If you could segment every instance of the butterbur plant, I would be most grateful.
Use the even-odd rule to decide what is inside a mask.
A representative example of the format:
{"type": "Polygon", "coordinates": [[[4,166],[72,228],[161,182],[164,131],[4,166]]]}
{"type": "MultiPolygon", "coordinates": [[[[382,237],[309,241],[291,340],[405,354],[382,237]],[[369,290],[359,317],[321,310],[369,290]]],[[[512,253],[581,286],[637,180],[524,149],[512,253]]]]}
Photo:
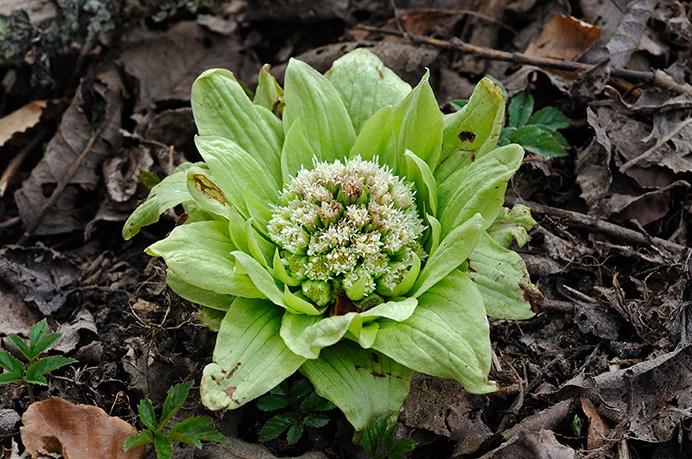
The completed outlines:
{"type": "Polygon", "coordinates": [[[486,78],[480,82],[466,107],[453,114],[441,114],[426,74],[413,89],[368,50],[358,49],[338,59],[324,76],[300,60],[290,60],[282,89],[264,67],[252,101],[229,70],[206,70],[192,87],[193,114],[200,134],[194,140],[205,162],[181,165],[157,186],[124,224],[123,237],[132,238],[142,226],[154,223],[164,211],[181,203],[188,218],[165,238],[149,246],[146,253],[165,259],[168,285],[181,296],[204,307],[202,315],[218,333],[212,362],[205,367],[201,383],[202,402],[210,409],[234,409],[262,395],[298,370],[311,381],[317,394],[336,404],[358,432],[383,414],[399,413],[414,371],[457,380],[472,394],[496,391],[496,384],[488,379],[491,355],[488,316],[515,319],[529,318],[542,299],[518,254],[506,248],[514,240],[523,245],[534,222],[527,207],[502,208],[508,181],[521,164],[524,152],[517,144],[496,148],[504,116],[504,99],[498,86],[486,78]]]}

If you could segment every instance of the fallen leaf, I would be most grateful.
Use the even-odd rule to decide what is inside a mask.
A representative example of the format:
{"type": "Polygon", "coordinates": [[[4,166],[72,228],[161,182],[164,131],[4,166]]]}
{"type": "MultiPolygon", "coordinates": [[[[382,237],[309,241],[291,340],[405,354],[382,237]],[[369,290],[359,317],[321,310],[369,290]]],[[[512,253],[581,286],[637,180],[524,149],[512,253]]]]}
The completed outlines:
{"type": "Polygon", "coordinates": [[[610,432],[610,428],[605,423],[598,412],[596,406],[588,398],[582,397],[580,398],[582,409],[589,420],[587,439],[587,450],[591,451],[599,448],[604,445],[610,432]]]}
{"type": "Polygon", "coordinates": [[[531,431],[521,431],[506,443],[484,455],[479,459],[573,459],[577,457],[577,452],[568,446],[560,444],[552,431],[545,430],[541,430],[537,432],[531,431]]]}
{"type": "Polygon", "coordinates": [[[16,134],[25,132],[35,126],[40,120],[43,113],[47,106],[47,100],[33,101],[5,116],[0,119],[0,148],[16,134]]]}
{"type": "Polygon", "coordinates": [[[469,394],[457,382],[447,379],[437,378],[417,373],[413,377],[410,391],[403,405],[404,410],[400,416],[400,420],[407,426],[425,429],[458,441],[453,455],[470,454],[478,450],[481,444],[491,436],[492,432],[479,415],[480,410],[487,404],[487,397],[480,395],[469,394]]]}
{"type": "Polygon", "coordinates": [[[145,447],[140,447],[124,452],[123,446],[128,437],[137,433],[136,429],[119,417],[111,417],[99,407],[86,405],[75,405],[56,396],[49,399],[31,404],[22,417],[23,425],[20,429],[22,442],[34,458],[40,454],[61,453],[65,459],[139,459],[144,457],[145,447]]]}
{"type": "Polygon", "coordinates": [[[464,13],[454,9],[415,8],[406,11],[399,15],[396,20],[389,20],[393,25],[397,20],[407,32],[416,35],[429,35],[433,29],[446,23],[449,24],[457,21],[463,17],[464,13]]]}
{"type": "Polygon", "coordinates": [[[601,36],[601,28],[567,15],[556,13],[552,20],[545,25],[539,38],[528,46],[524,53],[533,57],[558,59],[571,61],[576,60],[601,36]]]}
{"type": "Polygon", "coordinates": [[[111,65],[96,76],[94,81],[84,80],[77,90],[77,94],[64,114],[57,132],[48,145],[42,159],[33,169],[30,176],[14,194],[21,218],[28,232],[38,235],[59,234],[82,229],[93,211],[85,202],[91,202],[85,197],[88,193],[95,198],[98,194],[94,193],[100,182],[98,170],[104,158],[113,154],[120,148],[122,137],[119,131],[123,104],[122,96],[123,84],[115,65],[111,65]],[[105,113],[97,128],[93,126],[90,109],[85,110],[86,106],[93,107],[98,99],[105,103],[105,113]]]}
{"type": "Polygon", "coordinates": [[[17,297],[21,298],[24,302],[34,302],[40,311],[47,316],[58,310],[65,302],[71,286],[79,279],[79,269],[71,262],[56,252],[42,246],[30,247],[20,247],[10,246],[0,250],[0,281],[11,288],[17,297]]]}
{"type": "Polygon", "coordinates": [[[181,21],[162,34],[151,32],[147,33],[140,30],[132,31],[130,37],[124,37],[125,41],[130,41],[130,47],[123,52],[120,59],[127,73],[136,78],[138,85],[137,98],[135,108],[137,114],[147,109],[151,112],[157,102],[172,101],[177,103],[190,101],[190,89],[193,82],[202,72],[210,68],[230,68],[242,82],[252,73],[253,77],[259,69],[259,65],[254,65],[247,72],[243,71],[244,58],[241,52],[242,48],[236,37],[228,37],[212,33],[194,21],[181,21]],[[134,42],[136,36],[143,36],[134,42]]]}
{"type": "Polygon", "coordinates": [[[564,384],[561,390],[569,390],[575,387],[582,388],[584,396],[600,402],[599,413],[614,422],[626,426],[627,436],[631,439],[654,443],[663,443],[673,438],[682,421],[687,418],[692,410],[692,346],[687,346],[620,370],[610,371],[588,378],[581,374],[564,384]]]}

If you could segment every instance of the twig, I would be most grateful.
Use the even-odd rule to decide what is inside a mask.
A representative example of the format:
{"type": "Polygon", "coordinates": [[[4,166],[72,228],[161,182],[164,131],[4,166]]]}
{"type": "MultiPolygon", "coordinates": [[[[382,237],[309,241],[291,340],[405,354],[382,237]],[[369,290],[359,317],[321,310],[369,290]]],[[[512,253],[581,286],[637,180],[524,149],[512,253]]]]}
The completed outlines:
{"type": "MultiPolygon", "coordinates": [[[[458,52],[471,54],[481,59],[496,60],[528,65],[544,68],[582,73],[587,73],[601,67],[600,63],[595,65],[571,61],[548,58],[539,58],[520,53],[507,52],[473,45],[457,39],[449,41],[409,34],[387,28],[380,28],[358,24],[357,28],[363,30],[402,37],[414,43],[429,45],[458,52]]],[[[692,86],[678,83],[662,72],[646,72],[617,68],[611,68],[609,77],[642,83],[646,83],[673,91],[680,94],[687,94],[692,96],[692,86]]]]}
{"type": "Polygon", "coordinates": [[[632,244],[643,246],[658,245],[673,253],[681,253],[689,248],[661,238],[649,236],[633,230],[603,220],[599,218],[576,212],[552,207],[532,202],[525,201],[507,196],[507,202],[511,204],[524,204],[530,208],[532,212],[562,219],[568,224],[577,227],[599,232],[625,241],[632,244]]]}

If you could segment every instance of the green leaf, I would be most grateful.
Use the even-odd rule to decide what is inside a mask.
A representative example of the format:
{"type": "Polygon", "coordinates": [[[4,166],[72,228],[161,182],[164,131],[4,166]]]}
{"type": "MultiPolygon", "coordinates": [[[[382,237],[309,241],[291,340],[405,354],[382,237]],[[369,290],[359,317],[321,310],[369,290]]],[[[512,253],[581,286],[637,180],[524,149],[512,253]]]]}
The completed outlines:
{"type": "Polygon", "coordinates": [[[330,419],[327,415],[321,414],[310,414],[304,418],[304,422],[307,426],[318,428],[326,426],[329,423],[330,419]]]}
{"type": "Polygon", "coordinates": [[[142,169],[139,169],[137,176],[137,178],[141,184],[145,186],[149,191],[155,186],[159,184],[161,180],[156,174],[142,169]]]}
{"type": "Polygon", "coordinates": [[[302,131],[319,161],[333,162],[337,159],[346,157],[355,142],[356,137],[351,120],[340,95],[331,83],[321,74],[304,62],[291,58],[287,67],[285,77],[285,95],[286,105],[283,116],[285,133],[291,128],[295,120],[300,118],[302,131]]]}
{"type": "Polygon", "coordinates": [[[360,155],[362,160],[371,161],[377,157],[378,164],[383,165],[387,165],[393,169],[396,165],[396,155],[391,155],[387,153],[394,148],[392,109],[388,106],[385,106],[368,119],[360,131],[354,145],[348,155],[349,159],[353,159],[360,155]]]}
{"type": "Polygon", "coordinates": [[[443,236],[477,213],[481,214],[486,220],[482,229],[487,229],[501,212],[508,180],[521,165],[523,157],[523,150],[517,145],[509,145],[496,149],[475,161],[468,166],[456,172],[438,187],[438,199],[440,220],[443,236]]]}
{"type": "Polygon", "coordinates": [[[292,298],[293,301],[286,302],[286,291],[282,292],[277,285],[275,279],[259,262],[249,255],[239,251],[235,251],[230,254],[235,256],[238,263],[240,263],[247,272],[255,287],[267,297],[271,301],[275,304],[284,308],[288,311],[298,314],[317,315],[321,312],[308,302],[295,300],[298,297],[292,298]]]}
{"type": "Polygon", "coordinates": [[[467,105],[457,112],[444,116],[443,120],[444,126],[442,148],[439,165],[431,168],[439,185],[457,170],[482,156],[496,147],[503,124],[505,112],[505,100],[500,86],[486,77],[478,83],[467,105]]]}
{"type": "Polygon", "coordinates": [[[405,177],[406,167],[403,156],[406,150],[410,150],[427,164],[432,171],[438,164],[443,136],[443,117],[429,83],[429,71],[427,71],[420,82],[392,112],[394,130],[396,138],[395,153],[398,159],[395,173],[401,177],[405,177]]]}
{"type": "Polygon", "coordinates": [[[22,375],[14,372],[8,372],[6,373],[0,374],[0,384],[12,383],[13,382],[21,381],[24,379],[22,375]]]}
{"type": "Polygon", "coordinates": [[[306,359],[291,352],[279,335],[283,310],[265,300],[255,300],[237,298],[231,306],[222,323],[218,334],[212,363],[205,367],[200,388],[204,405],[213,410],[224,408],[233,409],[265,393],[296,371],[306,359]]]}
{"type": "Polygon", "coordinates": [[[138,406],[138,410],[139,414],[141,420],[145,426],[153,431],[157,430],[159,426],[156,417],[153,406],[151,401],[147,398],[141,400],[138,406]]]}
{"type": "Polygon", "coordinates": [[[285,140],[283,146],[281,160],[282,173],[284,182],[290,182],[291,178],[296,176],[298,171],[302,168],[311,169],[313,165],[313,161],[316,157],[316,153],[304,134],[303,135],[302,122],[300,118],[297,118],[287,131],[285,140]]]}
{"type": "MultiPolygon", "coordinates": [[[[427,164],[413,152],[407,150],[404,155],[407,167],[407,178],[415,184],[416,199],[420,210],[425,207],[434,218],[437,212],[437,186],[432,172],[427,164]]],[[[421,213],[421,217],[425,217],[425,214],[421,213]]]]}
{"type": "Polygon", "coordinates": [[[35,359],[42,353],[47,350],[59,339],[60,339],[61,335],[56,333],[43,337],[38,341],[30,341],[30,349],[29,360],[31,361],[35,359]]]}
{"type": "Polygon", "coordinates": [[[363,349],[356,343],[346,340],[327,348],[323,349],[319,359],[306,361],[299,370],[313,383],[316,393],[334,403],[344,414],[357,431],[362,430],[376,417],[386,413],[398,412],[408,394],[412,370],[375,351],[363,349]]]}
{"type": "MultiPolygon", "coordinates": [[[[404,320],[412,314],[416,306],[416,300],[412,298],[407,298],[399,301],[390,301],[376,306],[362,313],[351,312],[343,315],[326,317],[318,316],[308,316],[304,314],[295,314],[288,312],[283,316],[280,334],[287,346],[295,353],[309,359],[318,358],[322,349],[339,341],[348,333],[364,347],[369,347],[371,341],[374,337],[367,330],[367,324],[383,317],[395,320],[404,320]]],[[[373,324],[373,331],[376,331],[376,324],[373,324]]]]}
{"type": "Polygon", "coordinates": [[[124,443],[123,450],[125,451],[142,446],[154,443],[154,433],[150,430],[146,430],[130,436],[124,443]]]}
{"type": "Polygon", "coordinates": [[[188,395],[189,391],[193,384],[193,380],[188,382],[179,384],[169,389],[168,393],[163,405],[160,425],[165,426],[166,424],[172,417],[182,406],[188,395]]]}
{"type": "Polygon", "coordinates": [[[256,288],[247,275],[238,273],[235,268],[236,262],[231,254],[236,248],[231,242],[227,225],[220,221],[201,221],[186,224],[176,227],[168,237],[149,246],[146,251],[150,255],[163,257],[168,267],[172,271],[184,281],[193,286],[220,294],[226,294],[252,298],[263,297],[262,293],[256,288]]]}
{"type": "MultiPolygon", "coordinates": [[[[178,295],[187,300],[212,309],[220,311],[227,311],[235,296],[230,294],[224,294],[201,288],[184,281],[181,277],[171,270],[167,268],[166,273],[166,281],[169,287],[178,295]]],[[[251,283],[248,277],[247,281],[250,287],[251,283]]],[[[262,297],[261,293],[257,292],[262,297]]]]}
{"type": "Polygon", "coordinates": [[[173,451],[172,442],[168,437],[163,434],[159,433],[154,433],[154,444],[158,459],[170,459],[173,451]]]}
{"type": "Polygon", "coordinates": [[[518,128],[526,125],[533,112],[534,100],[532,96],[527,92],[521,92],[512,98],[508,111],[509,113],[509,126],[518,128]]]}
{"type": "MultiPolygon", "coordinates": [[[[30,361],[37,357],[40,353],[46,350],[50,345],[50,344],[43,349],[37,349],[38,344],[43,340],[46,336],[48,332],[48,326],[46,318],[37,323],[32,326],[30,330],[29,343],[30,341],[29,347],[30,351],[26,356],[30,361]]],[[[54,337],[53,342],[54,342],[59,336],[55,338],[54,337]]]]}
{"type": "Polygon", "coordinates": [[[479,214],[477,214],[460,226],[456,227],[441,243],[432,256],[430,256],[412,290],[409,294],[414,298],[418,297],[440,281],[465,261],[471,253],[475,247],[482,229],[484,218],[479,214]]]}
{"type": "Polygon", "coordinates": [[[186,184],[188,191],[195,202],[201,209],[214,215],[228,219],[232,218],[231,214],[234,210],[231,204],[226,197],[223,192],[215,183],[208,169],[195,166],[187,170],[187,180],[186,184]]]}
{"type": "Polygon", "coordinates": [[[536,221],[532,218],[530,209],[523,205],[517,204],[511,210],[507,208],[503,207],[501,212],[493,223],[487,230],[488,235],[492,237],[499,245],[506,248],[515,240],[520,247],[522,247],[529,241],[528,231],[536,225],[536,221]]]}
{"type": "Polygon", "coordinates": [[[568,155],[561,141],[548,129],[540,126],[531,125],[522,127],[511,133],[508,137],[510,141],[520,145],[526,150],[530,152],[547,158],[552,156],[557,157],[568,155]]]}
{"type": "Polygon", "coordinates": [[[261,398],[257,401],[257,405],[258,409],[265,411],[274,411],[283,408],[287,406],[291,403],[291,400],[284,396],[278,395],[268,395],[261,398]]]}
{"type": "Polygon", "coordinates": [[[470,254],[468,262],[468,275],[475,283],[483,299],[488,316],[492,317],[517,320],[530,318],[534,316],[529,299],[533,301],[542,301],[542,295],[531,282],[525,265],[519,254],[498,245],[487,233],[483,232],[474,251],[470,254]]]}
{"type": "Polygon", "coordinates": [[[268,441],[277,437],[290,426],[300,421],[300,416],[296,413],[283,413],[269,419],[262,428],[260,432],[260,441],[268,441]]]}
{"type": "Polygon", "coordinates": [[[284,104],[283,99],[283,90],[272,75],[269,72],[270,66],[266,63],[260,70],[258,78],[258,83],[253,101],[254,104],[259,105],[269,110],[273,113],[280,117],[282,116],[284,104]]]}
{"type": "Polygon", "coordinates": [[[532,115],[527,124],[532,125],[542,125],[554,129],[560,129],[568,127],[571,122],[571,120],[556,108],[551,106],[547,106],[532,115]]]}
{"type": "Polygon", "coordinates": [[[26,371],[26,378],[28,382],[37,382],[38,384],[45,384],[45,379],[41,377],[47,373],[63,366],[78,362],[74,359],[60,356],[50,356],[37,361],[29,366],[26,371]]]}
{"type": "Polygon", "coordinates": [[[24,356],[29,361],[33,360],[32,352],[29,347],[19,336],[15,335],[7,335],[7,340],[11,342],[24,356]]]}
{"type": "Polygon", "coordinates": [[[297,443],[303,433],[304,429],[304,424],[302,420],[297,422],[290,426],[287,435],[287,443],[290,445],[297,443]]]}
{"type": "Polygon", "coordinates": [[[0,350],[0,366],[10,372],[15,373],[21,376],[24,375],[24,364],[20,361],[11,355],[8,351],[0,350]]]}
{"type": "Polygon", "coordinates": [[[266,170],[253,156],[231,140],[215,136],[195,136],[195,142],[200,153],[211,171],[217,186],[221,189],[228,200],[245,218],[250,216],[246,202],[246,188],[253,190],[264,203],[277,203],[279,182],[267,174],[266,170]]]}
{"type": "Polygon", "coordinates": [[[330,410],[336,407],[329,401],[321,397],[315,393],[311,391],[305,398],[301,403],[300,409],[304,413],[311,413],[314,411],[323,411],[330,410]]]}
{"type": "MultiPolygon", "coordinates": [[[[280,156],[280,140],[263,116],[259,114],[257,108],[250,100],[231,72],[220,69],[210,69],[201,74],[193,84],[191,100],[195,122],[201,136],[218,136],[230,140],[260,164],[264,174],[269,174],[274,184],[281,183],[280,156]]],[[[215,173],[213,174],[222,181],[226,180],[215,173]]]]}
{"type": "Polygon", "coordinates": [[[169,176],[164,178],[160,183],[152,188],[145,202],[140,205],[128,218],[124,225],[122,232],[123,238],[127,240],[136,235],[142,227],[158,222],[160,215],[167,210],[176,206],[184,202],[193,200],[187,188],[187,176],[186,171],[194,165],[190,163],[183,163],[169,176]]]}
{"type": "Polygon", "coordinates": [[[190,444],[201,449],[202,446],[200,441],[212,441],[224,443],[229,441],[224,437],[214,428],[210,427],[211,421],[210,417],[200,416],[196,417],[188,418],[173,426],[168,434],[172,440],[190,444]]]}
{"type": "Polygon", "coordinates": [[[289,394],[289,396],[292,401],[296,401],[301,398],[304,397],[313,391],[313,387],[308,379],[302,378],[295,382],[291,388],[289,394]]]}
{"type": "Polygon", "coordinates": [[[386,67],[376,55],[366,48],[359,48],[348,53],[335,61],[325,75],[340,94],[353,123],[356,132],[360,132],[362,127],[374,113],[386,106],[394,106],[401,102],[411,90],[410,85],[399,78],[393,71],[386,67]]]}
{"type": "Polygon", "coordinates": [[[450,100],[449,102],[452,108],[456,111],[460,110],[465,106],[468,104],[468,100],[450,100]]]}
{"type": "Polygon", "coordinates": [[[455,270],[419,297],[419,303],[413,315],[403,322],[380,321],[380,327],[372,347],[400,363],[416,371],[436,376],[454,379],[463,385],[466,390],[472,393],[486,393],[496,390],[495,384],[488,381],[491,353],[489,334],[489,327],[482,298],[471,279],[460,271],[455,270]]]}

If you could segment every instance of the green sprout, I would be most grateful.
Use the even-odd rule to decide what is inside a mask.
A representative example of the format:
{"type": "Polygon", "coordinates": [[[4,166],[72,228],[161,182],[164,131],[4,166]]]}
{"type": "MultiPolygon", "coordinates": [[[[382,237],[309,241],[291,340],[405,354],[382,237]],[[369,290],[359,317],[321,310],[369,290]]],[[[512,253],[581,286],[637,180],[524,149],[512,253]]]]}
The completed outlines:
{"type": "Polygon", "coordinates": [[[201,441],[211,441],[225,443],[229,441],[210,425],[211,419],[204,416],[199,416],[186,419],[175,425],[168,431],[164,433],[163,431],[169,421],[182,406],[186,399],[193,382],[189,382],[174,386],[169,390],[162,409],[161,417],[157,420],[154,408],[148,397],[142,400],[138,407],[140,419],[147,429],[129,437],[124,446],[124,451],[141,446],[153,444],[158,458],[163,459],[170,459],[173,452],[173,441],[193,445],[201,450],[201,441]]]}
{"type": "Polygon", "coordinates": [[[370,426],[364,430],[363,443],[363,447],[368,456],[375,459],[404,459],[405,457],[403,453],[412,451],[416,445],[414,441],[408,438],[402,438],[396,441],[392,441],[399,424],[388,425],[391,416],[386,414],[376,419],[370,426]]]}
{"type": "Polygon", "coordinates": [[[28,367],[5,350],[0,350],[0,367],[8,371],[0,375],[0,384],[16,382],[22,383],[27,389],[31,403],[35,402],[32,384],[47,385],[47,381],[44,375],[63,366],[78,362],[74,359],[60,356],[50,356],[37,360],[40,355],[51,347],[53,343],[60,338],[61,334],[48,334],[48,327],[47,320],[43,319],[42,321],[32,326],[29,334],[29,346],[17,335],[8,336],[7,339],[18,349],[28,362],[28,367]]]}
{"type": "Polygon", "coordinates": [[[508,182],[522,163],[525,151],[517,144],[497,147],[506,107],[500,86],[488,79],[480,81],[468,103],[454,114],[442,115],[426,74],[413,89],[368,50],[361,47],[343,56],[324,75],[297,59],[289,60],[282,89],[263,66],[252,100],[230,71],[212,68],[197,78],[192,88],[193,115],[200,134],[194,139],[204,162],[183,164],[158,184],[124,224],[123,237],[129,240],[144,226],[156,223],[164,211],[182,204],[187,219],[145,251],[166,261],[168,286],[180,296],[204,307],[200,317],[218,332],[212,362],[205,367],[200,385],[202,403],[212,410],[235,409],[269,391],[297,371],[309,379],[318,394],[338,407],[358,432],[383,414],[398,412],[408,394],[413,371],[458,380],[470,393],[489,393],[498,388],[488,377],[492,355],[487,316],[509,319],[530,319],[543,300],[519,255],[506,247],[515,240],[521,245],[528,240],[527,230],[536,224],[526,207],[502,208],[508,182]]]}
{"type": "MultiPolygon", "coordinates": [[[[556,108],[551,106],[545,107],[534,113],[534,98],[527,92],[521,92],[511,99],[508,110],[509,118],[506,126],[500,131],[499,145],[501,146],[513,143],[520,145],[527,151],[546,158],[566,156],[569,145],[566,139],[556,130],[568,127],[571,120],[556,108]]],[[[465,105],[466,101],[456,100],[449,103],[458,110],[465,105]]]]}
{"type": "Polygon", "coordinates": [[[273,411],[282,409],[290,406],[293,411],[280,413],[267,420],[260,432],[260,441],[269,441],[279,436],[287,429],[287,443],[292,446],[300,439],[306,426],[316,428],[325,427],[330,420],[328,416],[319,412],[335,408],[334,404],[316,394],[309,380],[303,378],[296,381],[289,389],[288,382],[284,381],[271,390],[269,394],[262,397],[257,401],[257,407],[264,411],[273,411]]]}

